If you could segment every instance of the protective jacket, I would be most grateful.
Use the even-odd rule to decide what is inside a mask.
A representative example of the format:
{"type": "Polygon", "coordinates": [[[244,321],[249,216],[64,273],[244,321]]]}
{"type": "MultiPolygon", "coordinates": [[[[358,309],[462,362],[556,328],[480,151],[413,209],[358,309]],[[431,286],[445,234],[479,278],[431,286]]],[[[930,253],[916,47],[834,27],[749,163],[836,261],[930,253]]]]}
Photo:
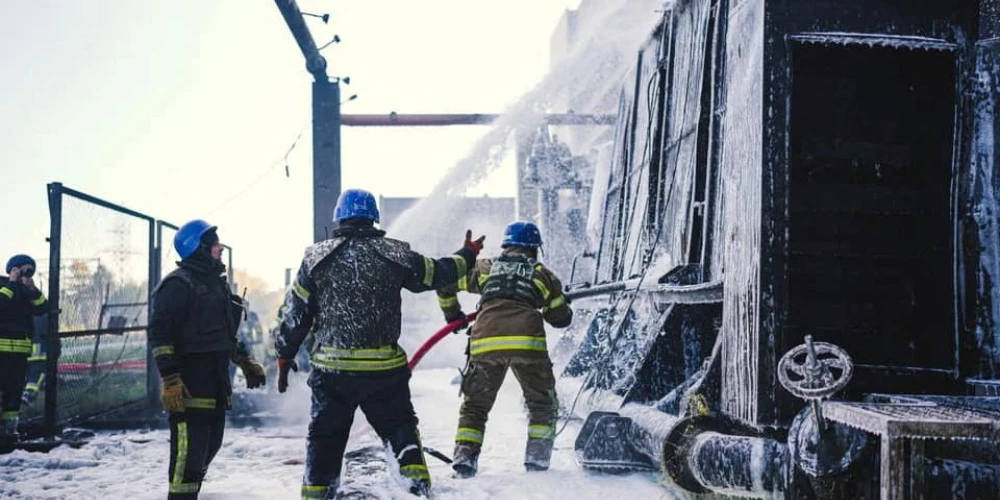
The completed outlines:
{"type": "Polygon", "coordinates": [[[0,277],[0,339],[6,339],[0,341],[0,352],[10,352],[30,354],[32,350],[31,341],[34,331],[33,316],[44,314],[47,310],[47,300],[39,289],[30,290],[19,282],[13,282],[7,277],[0,277]]]}
{"type": "Polygon", "coordinates": [[[477,318],[471,329],[470,354],[473,358],[502,356],[509,357],[548,358],[543,321],[559,329],[568,326],[572,320],[572,311],[563,292],[560,280],[543,265],[528,257],[519,248],[509,248],[497,259],[481,259],[455,284],[438,291],[439,304],[448,320],[458,316],[461,310],[457,297],[458,290],[482,295],[477,318]]]}
{"type": "Polygon", "coordinates": [[[310,361],[314,369],[337,372],[376,372],[406,367],[406,354],[398,345],[401,328],[401,289],[414,292],[429,291],[455,282],[475,260],[473,251],[464,247],[448,257],[434,260],[411,250],[407,243],[384,237],[385,233],[373,227],[347,225],[334,231],[331,239],[317,243],[307,248],[291,290],[286,295],[281,326],[276,341],[278,356],[292,360],[308,334],[313,336],[310,361]]]}
{"type": "Polygon", "coordinates": [[[228,370],[230,361],[247,355],[244,346],[235,340],[243,310],[241,298],[231,293],[229,287],[222,274],[225,268],[221,264],[193,258],[178,263],[178,268],[167,276],[154,291],[152,299],[152,315],[150,321],[150,342],[161,378],[178,372],[193,398],[184,402],[187,410],[223,410],[228,408],[231,388],[228,370]]]}

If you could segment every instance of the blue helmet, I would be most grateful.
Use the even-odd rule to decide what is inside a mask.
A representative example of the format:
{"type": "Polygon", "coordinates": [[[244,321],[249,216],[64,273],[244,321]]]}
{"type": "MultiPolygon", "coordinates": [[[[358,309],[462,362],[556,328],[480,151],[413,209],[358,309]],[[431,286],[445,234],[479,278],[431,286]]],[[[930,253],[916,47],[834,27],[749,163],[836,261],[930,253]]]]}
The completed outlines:
{"type": "Polygon", "coordinates": [[[19,254],[14,256],[9,259],[6,265],[6,272],[9,273],[16,267],[20,267],[27,264],[33,267],[37,267],[34,259],[27,255],[23,254],[19,254]]]}
{"type": "Polygon", "coordinates": [[[178,254],[182,260],[187,258],[195,252],[201,244],[201,238],[205,234],[218,228],[211,225],[203,220],[196,219],[188,222],[181,227],[174,236],[174,247],[178,254]]]}
{"type": "Polygon", "coordinates": [[[360,189],[348,189],[341,193],[338,199],[337,205],[335,209],[334,218],[337,222],[356,218],[369,220],[375,222],[379,222],[379,213],[374,195],[370,192],[360,189]]]}
{"type": "Polygon", "coordinates": [[[525,221],[516,221],[509,224],[504,231],[504,237],[501,245],[504,249],[509,246],[513,246],[535,248],[542,246],[542,241],[539,229],[534,223],[525,221]]]}

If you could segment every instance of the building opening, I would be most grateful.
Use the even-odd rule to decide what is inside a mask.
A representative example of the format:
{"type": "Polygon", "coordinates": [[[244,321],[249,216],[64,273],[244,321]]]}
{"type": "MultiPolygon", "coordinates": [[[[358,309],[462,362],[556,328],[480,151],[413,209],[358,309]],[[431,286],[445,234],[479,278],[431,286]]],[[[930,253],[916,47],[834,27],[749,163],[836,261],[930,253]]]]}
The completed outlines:
{"type": "Polygon", "coordinates": [[[951,52],[882,47],[805,44],[793,47],[790,147],[789,237],[787,343],[794,346],[806,335],[845,347],[857,364],[933,369],[954,369],[955,328],[952,219],[950,205],[957,61],[951,52]]]}

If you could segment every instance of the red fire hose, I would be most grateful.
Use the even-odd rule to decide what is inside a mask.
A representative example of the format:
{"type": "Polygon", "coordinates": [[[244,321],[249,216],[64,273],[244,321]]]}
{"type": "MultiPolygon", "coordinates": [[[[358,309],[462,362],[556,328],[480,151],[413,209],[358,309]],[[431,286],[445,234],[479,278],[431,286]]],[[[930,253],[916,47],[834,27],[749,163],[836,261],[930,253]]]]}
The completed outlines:
{"type": "Polygon", "coordinates": [[[474,321],[477,314],[477,310],[466,315],[465,319],[458,319],[449,323],[435,333],[426,341],[419,348],[413,355],[408,364],[411,371],[428,351],[449,334],[453,333],[459,328],[468,323],[474,321]]]}

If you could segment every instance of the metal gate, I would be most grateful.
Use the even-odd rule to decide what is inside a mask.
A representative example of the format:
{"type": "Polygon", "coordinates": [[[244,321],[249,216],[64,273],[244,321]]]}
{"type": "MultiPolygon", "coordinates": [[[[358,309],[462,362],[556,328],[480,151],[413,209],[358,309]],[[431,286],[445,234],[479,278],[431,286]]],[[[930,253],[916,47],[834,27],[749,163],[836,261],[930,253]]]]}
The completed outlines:
{"type": "MultiPolygon", "coordinates": [[[[40,287],[46,286],[50,304],[50,313],[36,322],[37,338],[46,352],[44,394],[39,400],[22,408],[23,420],[30,424],[41,424],[43,435],[52,436],[63,426],[97,420],[112,413],[141,414],[158,407],[159,378],[148,343],[149,298],[162,277],[175,267],[176,256],[172,243],[177,226],[64,186],[60,183],[48,184],[48,200],[51,220],[48,275],[39,272],[40,287]]],[[[225,246],[229,277],[232,284],[232,248],[225,246]]]]}

